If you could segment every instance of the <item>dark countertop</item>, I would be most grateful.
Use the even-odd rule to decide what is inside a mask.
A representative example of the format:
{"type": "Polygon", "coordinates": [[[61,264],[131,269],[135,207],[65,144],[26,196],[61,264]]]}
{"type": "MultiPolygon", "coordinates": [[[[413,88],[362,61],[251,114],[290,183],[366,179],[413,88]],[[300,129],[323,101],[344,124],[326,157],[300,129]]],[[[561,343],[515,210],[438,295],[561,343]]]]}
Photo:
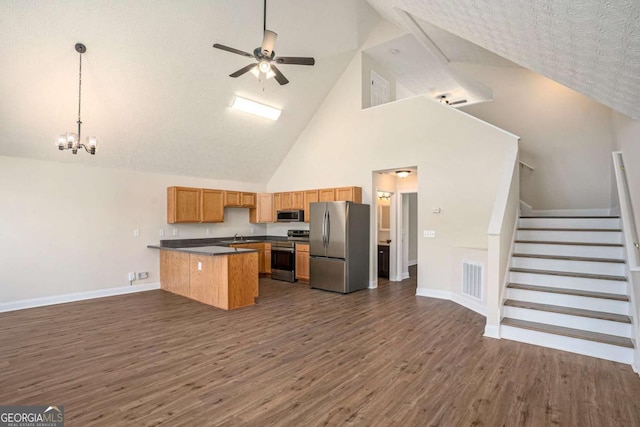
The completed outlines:
{"type": "MultiPolygon", "coordinates": [[[[269,243],[276,242],[289,241],[286,236],[244,236],[244,240],[237,240],[231,244],[233,237],[202,238],[186,239],[175,239],[161,240],[159,244],[155,245],[147,245],[148,248],[166,250],[179,251],[183,252],[207,255],[230,255],[242,253],[257,252],[255,249],[229,247],[229,245],[234,244],[269,243]]],[[[308,241],[294,241],[297,243],[308,244],[308,241]]]]}
{"type": "Polygon", "coordinates": [[[175,251],[203,255],[209,255],[213,256],[220,255],[231,255],[244,253],[259,252],[255,249],[239,248],[233,248],[225,246],[206,246],[182,247],[184,248],[156,245],[149,245],[146,247],[155,249],[175,251]]]}

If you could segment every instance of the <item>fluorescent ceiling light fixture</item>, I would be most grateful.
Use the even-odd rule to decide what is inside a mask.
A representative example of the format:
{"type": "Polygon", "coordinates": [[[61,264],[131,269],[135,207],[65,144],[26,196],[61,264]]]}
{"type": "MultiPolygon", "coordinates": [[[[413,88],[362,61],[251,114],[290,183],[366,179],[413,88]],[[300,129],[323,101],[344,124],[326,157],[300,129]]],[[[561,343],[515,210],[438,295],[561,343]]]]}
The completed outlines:
{"type": "Polygon", "coordinates": [[[263,104],[244,98],[235,95],[231,108],[262,117],[274,121],[278,119],[281,113],[281,110],[267,105],[263,104]]]}

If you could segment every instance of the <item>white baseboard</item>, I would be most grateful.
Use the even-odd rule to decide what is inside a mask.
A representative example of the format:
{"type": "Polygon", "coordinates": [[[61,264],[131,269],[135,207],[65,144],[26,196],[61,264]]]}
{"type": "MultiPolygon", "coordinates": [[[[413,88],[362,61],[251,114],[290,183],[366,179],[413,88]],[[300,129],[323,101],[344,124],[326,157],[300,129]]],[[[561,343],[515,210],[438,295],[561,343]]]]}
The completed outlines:
{"type": "Polygon", "coordinates": [[[160,289],[160,283],[146,284],[127,286],[75,293],[38,298],[33,299],[21,300],[0,304],[0,312],[6,312],[25,309],[65,303],[90,299],[128,294],[152,290],[160,289]]]}
{"type": "Polygon", "coordinates": [[[409,279],[410,277],[408,270],[407,272],[403,272],[402,275],[402,280],[409,279]]]}
{"type": "Polygon", "coordinates": [[[486,325],[485,328],[484,336],[487,337],[491,338],[500,339],[500,326],[486,325]]]}
{"type": "Polygon", "coordinates": [[[415,260],[409,260],[408,262],[408,266],[413,266],[418,264],[417,259],[413,259],[415,260]]]}
{"type": "Polygon", "coordinates": [[[473,301],[454,293],[447,291],[435,290],[422,288],[418,287],[416,291],[417,296],[429,297],[433,298],[449,300],[454,302],[479,314],[486,317],[486,306],[479,302],[473,301]]]}
{"type": "Polygon", "coordinates": [[[376,289],[378,287],[378,283],[377,280],[372,280],[369,282],[369,286],[368,289],[376,289]]]}

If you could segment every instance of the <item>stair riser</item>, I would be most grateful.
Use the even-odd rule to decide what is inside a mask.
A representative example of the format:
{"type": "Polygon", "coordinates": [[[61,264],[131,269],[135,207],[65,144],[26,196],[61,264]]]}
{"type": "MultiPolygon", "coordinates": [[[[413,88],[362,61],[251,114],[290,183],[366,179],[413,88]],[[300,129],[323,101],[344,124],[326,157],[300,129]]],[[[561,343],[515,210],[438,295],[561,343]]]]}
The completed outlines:
{"type": "Polygon", "coordinates": [[[533,322],[589,331],[628,338],[631,338],[632,334],[631,325],[624,323],[605,320],[563,314],[522,308],[517,307],[505,306],[503,312],[505,317],[533,322]]]}
{"type": "Polygon", "coordinates": [[[590,228],[595,229],[616,229],[620,228],[620,222],[618,218],[521,218],[519,221],[519,227],[548,228],[575,228],[586,229],[590,228]]]}
{"type": "Polygon", "coordinates": [[[595,262],[564,260],[545,259],[520,257],[513,257],[511,266],[517,268],[557,271],[563,272],[596,274],[622,276],[625,276],[625,264],[619,263],[595,262]]]}
{"type": "Polygon", "coordinates": [[[553,245],[520,243],[516,243],[514,249],[514,253],[566,256],[588,257],[599,258],[620,259],[624,259],[624,249],[620,247],[592,246],[566,245],[553,245]]]}
{"type": "Polygon", "coordinates": [[[587,232],[564,231],[542,230],[517,230],[517,240],[549,241],[560,242],[603,243],[622,243],[622,234],[619,232],[587,232]]]}
{"type": "Polygon", "coordinates": [[[501,338],[532,344],[599,358],[627,364],[632,364],[633,360],[633,349],[568,337],[502,325],[500,332],[501,338]]]}
{"type": "Polygon", "coordinates": [[[537,303],[596,311],[626,315],[630,315],[630,306],[629,302],[598,298],[587,297],[553,293],[507,288],[506,297],[511,300],[537,303]]]}
{"type": "Polygon", "coordinates": [[[611,293],[624,295],[628,295],[627,282],[608,280],[603,280],[582,278],[526,273],[510,272],[509,281],[515,283],[545,286],[580,290],[598,292],[611,293]]]}

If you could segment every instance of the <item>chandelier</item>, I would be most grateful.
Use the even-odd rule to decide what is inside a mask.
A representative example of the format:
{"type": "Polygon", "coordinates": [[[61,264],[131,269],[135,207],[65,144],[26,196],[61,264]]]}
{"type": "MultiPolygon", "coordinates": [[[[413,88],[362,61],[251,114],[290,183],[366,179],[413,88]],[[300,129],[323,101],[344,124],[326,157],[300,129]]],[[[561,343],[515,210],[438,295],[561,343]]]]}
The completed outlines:
{"type": "Polygon", "coordinates": [[[84,150],[94,156],[97,148],[97,137],[86,137],[86,143],[81,142],[81,86],[82,64],[82,54],[86,52],[86,46],[81,43],[75,43],[75,49],[79,54],[79,96],[78,109],[77,134],[69,132],[58,135],[56,145],[59,150],[64,150],[71,149],[73,154],[77,154],[79,148],[84,148],[84,150]]]}

